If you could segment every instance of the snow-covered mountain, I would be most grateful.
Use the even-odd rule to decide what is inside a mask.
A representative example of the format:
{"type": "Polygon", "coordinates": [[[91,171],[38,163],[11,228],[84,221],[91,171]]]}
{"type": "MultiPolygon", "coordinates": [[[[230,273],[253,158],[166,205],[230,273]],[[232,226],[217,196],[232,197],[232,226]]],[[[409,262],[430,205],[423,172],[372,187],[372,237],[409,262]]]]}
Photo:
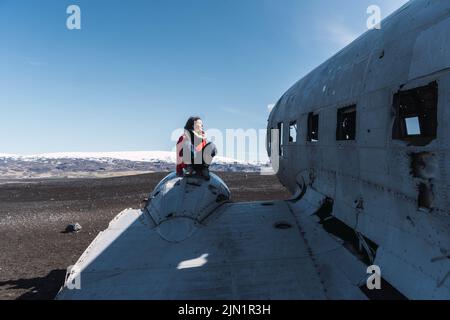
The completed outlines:
{"type": "MultiPolygon", "coordinates": [[[[89,152],[67,153],[52,153],[29,155],[0,154],[0,179],[44,178],[63,177],[73,178],[80,177],[89,177],[110,176],[160,171],[175,171],[176,156],[174,151],[137,151],[135,152],[89,152]]],[[[214,171],[259,172],[262,164],[254,163],[250,163],[229,158],[217,156],[214,159],[210,169],[214,171]]]]}

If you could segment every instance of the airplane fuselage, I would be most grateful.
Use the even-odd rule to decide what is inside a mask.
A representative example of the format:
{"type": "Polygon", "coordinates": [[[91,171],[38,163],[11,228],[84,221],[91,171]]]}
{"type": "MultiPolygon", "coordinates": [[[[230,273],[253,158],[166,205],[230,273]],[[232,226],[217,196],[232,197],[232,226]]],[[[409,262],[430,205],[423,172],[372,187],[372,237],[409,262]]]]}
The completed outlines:
{"type": "MultiPolygon", "coordinates": [[[[280,129],[279,150],[268,145],[272,160],[279,161],[278,178],[293,194],[304,187],[319,193],[333,202],[333,216],[377,245],[375,264],[380,265],[384,277],[409,298],[450,297],[450,138],[450,5],[450,0],[427,1],[417,0],[410,2],[383,22],[382,30],[370,30],[298,82],[285,93],[273,109],[268,121],[268,129],[280,129]],[[420,281],[421,285],[410,285],[414,281],[420,281]]],[[[274,138],[269,134],[268,142],[274,138]]]]}

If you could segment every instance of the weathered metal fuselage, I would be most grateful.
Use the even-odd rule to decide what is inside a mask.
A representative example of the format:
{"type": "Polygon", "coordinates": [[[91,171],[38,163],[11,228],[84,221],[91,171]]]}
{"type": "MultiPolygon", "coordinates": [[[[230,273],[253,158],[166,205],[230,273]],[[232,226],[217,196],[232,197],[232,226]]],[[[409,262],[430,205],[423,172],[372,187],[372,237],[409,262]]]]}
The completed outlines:
{"type": "Polygon", "coordinates": [[[268,129],[282,128],[281,156],[272,148],[272,155],[279,164],[278,176],[281,182],[294,193],[300,188],[309,188],[333,200],[333,215],[378,246],[374,263],[381,267],[382,276],[409,298],[450,298],[450,125],[450,0],[411,1],[383,22],[381,29],[369,31],[298,82],[283,95],[272,111],[268,121],[268,129]],[[341,121],[346,110],[357,114],[355,119],[341,121]],[[290,139],[290,124],[297,126],[296,137],[290,139]],[[418,123],[419,129],[408,128],[412,121],[418,123]]]}

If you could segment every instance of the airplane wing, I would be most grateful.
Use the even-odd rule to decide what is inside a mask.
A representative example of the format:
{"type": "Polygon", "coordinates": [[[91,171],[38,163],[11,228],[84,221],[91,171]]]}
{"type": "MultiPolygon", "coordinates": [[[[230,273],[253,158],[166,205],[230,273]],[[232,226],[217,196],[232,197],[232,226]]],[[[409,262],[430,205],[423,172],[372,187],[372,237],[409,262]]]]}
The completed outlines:
{"type": "Polygon", "coordinates": [[[285,201],[238,203],[223,203],[201,222],[190,227],[183,223],[171,223],[162,228],[163,223],[158,225],[149,210],[125,210],[114,219],[106,230],[100,233],[79,259],[69,275],[66,284],[55,298],[60,299],[178,299],[186,300],[205,299],[231,299],[235,300],[266,299],[367,299],[359,287],[366,278],[366,265],[345,249],[340,241],[324,230],[313,213],[318,209],[323,201],[320,197],[307,196],[296,202],[285,201]],[[78,288],[73,286],[78,280],[78,288]]]}

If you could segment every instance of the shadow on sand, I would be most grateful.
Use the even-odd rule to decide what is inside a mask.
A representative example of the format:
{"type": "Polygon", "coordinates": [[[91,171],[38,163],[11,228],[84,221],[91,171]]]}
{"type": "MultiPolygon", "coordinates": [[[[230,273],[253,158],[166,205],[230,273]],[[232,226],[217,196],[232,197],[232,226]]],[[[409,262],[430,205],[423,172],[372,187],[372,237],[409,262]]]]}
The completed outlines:
{"type": "Polygon", "coordinates": [[[52,271],[46,276],[27,279],[21,279],[4,281],[0,281],[0,288],[9,290],[13,290],[26,289],[27,291],[15,299],[20,300],[50,300],[54,299],[59,290],[64,283],[65,280],[66,270],[62,269],[57,269],[52,271]]]}

